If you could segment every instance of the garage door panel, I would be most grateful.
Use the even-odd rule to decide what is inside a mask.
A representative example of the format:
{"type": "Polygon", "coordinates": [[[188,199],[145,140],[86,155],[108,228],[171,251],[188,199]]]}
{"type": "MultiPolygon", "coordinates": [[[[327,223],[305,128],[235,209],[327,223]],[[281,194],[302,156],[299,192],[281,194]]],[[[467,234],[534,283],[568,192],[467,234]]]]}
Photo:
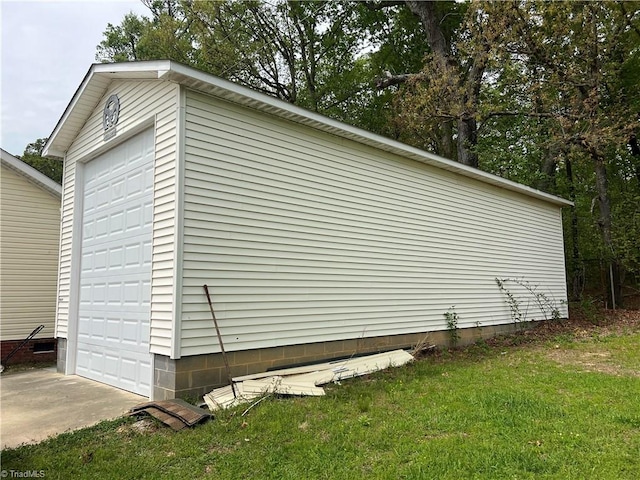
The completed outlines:
{"type": "Polygon", "coordinates": [[[141,307],[148,305],[150,299],[146,296],[150,291],[150,280],[146,279],[141,279],[139,273],[127,274],[124,269],[119,269],[124,272],[117,278],[110,277],[106,278],[100,275],[101,272],[87,272],[83,277],[84,282],[81,287],[80,300],[81,307],[86,307],[90,309],[99,309],[104,306],[119,306],[130,310],[134,302],[141,307]]]}
{"type": "MultiPolygon", "coordinates": [[[[150,194],[144,197],[144,203],[134,205],[124,210],[122,205],[108,208],[102,210],[97,214],[85,213],[86,222],[83,229],[83,244],[91,246],[112,243],[114,239],[118,239],[135,238],[141,234],[144,229],[150,230],[153,222],[153,205],[150,194]]],[[[126,204],[129,205],[137,199],[135,199],[126,204]]]]}
{"type": "Polygon", "coordinates": [[[83,315],[81,319],[80,326],[78,330],[78,339],[79,343],[84,343],[102,347],[107,346],[119,345],[128,350],[133,352],[148,353],[149,348],[148,331],[148,322],[139,322],[140,314],[135,312],[130,312],[116,315],[110,314],[108,310],[101,311],[97,310],[90,315],[83,315]]]}
{"type": "Polygon", "coordinates": [[[83,252],[81,269],[83,277],[87,281],[91,279],[105,279],[105,271],[114,276],[138,275],[141,270],[147,271],[150,269],[152,257],[152,241],[147,239],[141,240],[137,238],[130,239],[121,239],[122,244],[115,246],[109,244],[91,245],[87,243],[85,247],[94,247],[91,249],[87,249],[83,252]]]}
{"type": "Polygon", "coordinates": [[[150,356],[146,354],[135,358],[129,354],[123,356],[121,351],[112,348],[106,347],[100,351],[79,346],[77,356],[78,365],[77,374],[85,377],[132,391],[150,391],[151,367],[150,356]]]}
{"type": "Polygon", "coordinates": [[[115,181],[107,182],[107,184],[87,190],[85,197],[86,201],[83,207],[85,213],[93,213],[111,208],[117,208],[122,205],[139,197],[145,196],[152,188],[148,185],[142,185],[141,182],[148,183],[153,177],[151,167],[143,172],[129,172],[130,178],[122,178],[115,181]]]}
{"type": "Polygon", "coordinates": [[[149,394],[150,375],[149,330],[151,283],[153,193],[153,133],[149,130],[116,147],[104,155],[89,162],[85,168],[85,193],[83,211],[83,232],[79,311],[77,373],[101,381],[145,395],[149,394]]]}
{"type": "Polygon", "coordinates": [[[153,136],[150,129],[130,139],[114,148],[101,156],[100,158],[109,158],[109,162],[89,162],[85,170],[85,184],[88,189],[96,187],[103,184],[104,179],[111,180],[126,176],[129,171],[142,168],[146,170],[148,168],[147,157],[147,153],[154,150],[154,145],[153,136]]]}

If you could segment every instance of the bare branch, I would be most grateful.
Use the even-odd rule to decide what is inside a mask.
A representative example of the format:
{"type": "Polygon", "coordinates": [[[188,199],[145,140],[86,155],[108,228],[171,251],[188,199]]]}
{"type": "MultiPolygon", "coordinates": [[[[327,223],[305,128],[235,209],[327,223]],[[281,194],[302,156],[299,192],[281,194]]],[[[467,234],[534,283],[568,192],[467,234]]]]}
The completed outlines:
{"type": "Polygon", "coordinates": [[[381,1],[369,1],[363,2],[367,9],[374,11],[380,10],[388,7],[395,6],[405,5],[405,2],[402,0],[383,0],[381,1]]]}
{"type": "Polygon", "coordinates": [[[579,119],[580,117],[573,115],[569,115],[565,113],[561,114],[557,114],[548,112],[538,112],[516,111],[503,111],[501,112],[491,112],[484,116],[483,115],[482,121],[486,121],[493,117],[508,116],[525,116],[535,118],[558,118],[560,117],[570,119],[579,119]]]}
{"type": "Polygon", "coordinates": [[[410,79],[416,76],[418,74],[405,74],[393,75],[388,71],[384,71],[384,77],[380,77],[375,80],[375,85],[377,89],[381,90],[390,86],[401,84],[406,82],[410,79]]]}

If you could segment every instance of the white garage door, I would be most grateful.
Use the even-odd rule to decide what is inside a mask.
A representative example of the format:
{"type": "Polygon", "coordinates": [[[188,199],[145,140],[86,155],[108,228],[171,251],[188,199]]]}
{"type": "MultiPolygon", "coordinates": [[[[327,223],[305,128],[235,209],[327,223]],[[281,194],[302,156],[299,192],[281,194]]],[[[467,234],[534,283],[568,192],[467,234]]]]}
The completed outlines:
{"type": "Polygon", "coordinates": [[[153,160],[154,154],[153,131],[149,130],[136,136],[85,165],[84,180],[83,228],[77,358],[77,374],[147,396],[150,394],[151,371],[151,357],[149,350],[150,295],[153,191],[153,160]]]}

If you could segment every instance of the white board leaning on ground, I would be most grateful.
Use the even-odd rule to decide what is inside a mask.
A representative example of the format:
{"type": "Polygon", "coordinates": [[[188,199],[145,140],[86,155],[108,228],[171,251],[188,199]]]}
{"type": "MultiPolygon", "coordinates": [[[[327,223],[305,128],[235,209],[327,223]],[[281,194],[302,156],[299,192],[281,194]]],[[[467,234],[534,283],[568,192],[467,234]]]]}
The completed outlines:
{"type": "Polygon", "coordinates": [[[372,373],[392,367],[399,367],[412,361],[414,357],[408,352],[401,350],[361,357],[339,360],[325,363],[268,372],[240,377],[233,379],[233,387],[229,385],[212,391],[205,395],[203,399],[211,411],[229,408],[269,394],[307,396],[325,396],[325,391],[320,386],[372,373]]]}
{"type": "Polygon", "coordinates": [[[93,65],[49,139],[44,154],[64,158],[65,168],[56,333],[63,343],[63,369],[70,374],[79,371],[79,344],[92,344],[95,370],[102,380],[154,396],[201,391],[221,379],[204,373],[220,350],[202,285],[209,284],[226,351],[232,352],[232,368],[243,372],[348,355],[342,348],[359,339],[368,340],[368,352],[404,347],[408,335],[446,329],[444,314],[454,305],[459,328],[502,325],[512,322],[508,306],[495,278],[525,279],[556,302],[561,316],[567,316],[561,208],[570,202],[328,118],[171,61],[93,65]],[[107,214],[92,219],[112,232],[123,218],[139,226],[136,242],[149,257],[130,257],[130,286],[100,297],[100,288],[82,294],[90,275],[93,285],[113,283],[101,264],[85,275],[88,248],[107,252],[106,261],[111,262],[111,253],[128,249],[127,236],[105,235],[103,244],[91,245],[81,219],[94,218],[82,208],[90,191],[105,191],[122,180],[126,198],[100,198],[110,206],[107,214]],[[141,177],[130,178],[116,167],[130,158],[141,138],[149,139],[149,169],[138,172],[147,180],[139,202],[127,193],[141,177]],[[83,302],[114,304],[114,317],[80,321],[83,302]],[[91,162],[102,162],[111,157],[111,172],[90,185],[91,162]],[[103,338],[107,334],[124,342],[131,356],[103,338]],[[137,348],[148,348],[149,362],[138,356],[137,348]]]}

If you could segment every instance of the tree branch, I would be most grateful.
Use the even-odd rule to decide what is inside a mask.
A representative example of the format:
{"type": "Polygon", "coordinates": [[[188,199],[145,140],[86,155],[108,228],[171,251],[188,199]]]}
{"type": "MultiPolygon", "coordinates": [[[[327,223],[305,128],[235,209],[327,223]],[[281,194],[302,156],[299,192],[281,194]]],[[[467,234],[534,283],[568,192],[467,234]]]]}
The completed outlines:
{"type": "Polygon", "coordinates": [[[574,115],[561,114],[557,114],[546,112],[537,112],[515,111],[504,111],[502,112],[493,112],[489,113],[482,118],[483,122],[493,117],[508,116],[525,116],[535,118],[556,118],[561,117],[569,119],[578,119],[582,117],[574,115]]]}
{"type": "Polygon", "coordinates": [[[375,79],[375,85],[377,89],[381,90],[390,86],[401,84],[406,82],[410,79],[417,76],[417,74],[405,74],[393,75],[388,71],[384,71],[384,77],[380,77],[375,79]]]}
{"type": "Polygon", "coordinates": [[[375,11],[383,9],[388,7],[395,6],[405,5],[405,2],[402,0],[383,0],[379,1],[368,1],[364,2],[364,6],[371,11],[375,11]]]}
{"type": "Polygon", "coordinates": [[[638,37],[640,37],[640,31],[636,25],[632,23],[629,17],[628,18],[628,13],[623,2],[621,2],[618,4],[625,20],[626,25],[630,27],[633,31],[634,30],[638,37]]]}

